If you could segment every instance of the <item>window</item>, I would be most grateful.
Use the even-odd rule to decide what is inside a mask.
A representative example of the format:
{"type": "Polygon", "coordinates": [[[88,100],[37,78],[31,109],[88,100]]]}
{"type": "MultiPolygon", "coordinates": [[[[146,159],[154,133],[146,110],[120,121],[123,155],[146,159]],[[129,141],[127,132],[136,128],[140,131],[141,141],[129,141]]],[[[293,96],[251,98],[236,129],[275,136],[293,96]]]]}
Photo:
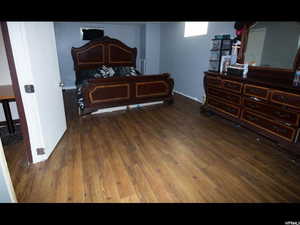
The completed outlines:
{"type": "Polygon", "coordinates": [[[185,22],[185,30],[184,37],[188,37],[195,36],[205,35],[207,34],[208,22],[185,22]]]}

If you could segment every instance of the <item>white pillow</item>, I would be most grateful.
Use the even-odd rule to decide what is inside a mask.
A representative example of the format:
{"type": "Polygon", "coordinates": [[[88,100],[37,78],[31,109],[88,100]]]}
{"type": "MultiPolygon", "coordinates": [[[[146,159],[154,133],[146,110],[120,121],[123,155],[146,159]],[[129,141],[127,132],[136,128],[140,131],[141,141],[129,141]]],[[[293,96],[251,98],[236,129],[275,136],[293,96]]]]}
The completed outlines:
{"type": "Polygon", "coordinates": [[[108,67],[109,73],[111,78],[115,73],[115,72],[112,67],[108,67]]]}
{"type": "Polygon", "coordinates": [[[107,67],[103,65],[101,69],[99,71],[101,74],[103,78],[112,77],[115,73],[114,71],[111,67],[107,67]]]}

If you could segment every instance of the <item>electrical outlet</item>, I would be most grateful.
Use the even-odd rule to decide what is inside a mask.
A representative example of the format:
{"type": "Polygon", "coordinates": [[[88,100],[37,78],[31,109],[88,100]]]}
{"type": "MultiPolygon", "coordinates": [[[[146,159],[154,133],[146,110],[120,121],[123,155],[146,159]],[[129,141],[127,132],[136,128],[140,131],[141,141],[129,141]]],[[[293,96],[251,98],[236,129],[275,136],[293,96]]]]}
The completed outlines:
{"type": "Polygon", "coordinates": [[[36,151],[37,151],[37,155],[41,155],[45,154],[45,149],[43,148],[37,148],[36,151]]]}

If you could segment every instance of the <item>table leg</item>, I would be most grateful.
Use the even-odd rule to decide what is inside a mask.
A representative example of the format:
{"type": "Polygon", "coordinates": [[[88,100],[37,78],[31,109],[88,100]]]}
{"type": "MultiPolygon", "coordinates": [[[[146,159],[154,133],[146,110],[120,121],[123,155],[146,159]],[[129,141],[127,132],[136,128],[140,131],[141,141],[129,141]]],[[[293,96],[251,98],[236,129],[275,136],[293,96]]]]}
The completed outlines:
{"type": "Polygon", "coordinates": [[[14,122],[13,121],[10,108],[9,103],[9,101],[7,100],[3,100],[2,102],[6,120],[8,131],[11,134],[15,132],[14,122]]]}

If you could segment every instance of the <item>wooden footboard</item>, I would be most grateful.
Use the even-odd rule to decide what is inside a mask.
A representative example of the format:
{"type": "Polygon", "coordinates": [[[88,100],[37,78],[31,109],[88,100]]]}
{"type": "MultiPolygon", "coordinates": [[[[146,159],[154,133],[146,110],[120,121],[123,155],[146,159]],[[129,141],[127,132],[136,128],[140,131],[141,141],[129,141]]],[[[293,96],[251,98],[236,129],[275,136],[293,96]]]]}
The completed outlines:
{"type": "Polygon", "coordinates": [[[85,114],[103,108],[129,105],[143,103],[158,101],[173,102],[173,92],[174,82],[168,73],[164,73],[166,74],[154,75],[133,76],[127,77],[120,77],[104,78],[94,79],[89,81],[89,85],[82,89],[85,101],[85,110],[80,113],[85,114]]]}

